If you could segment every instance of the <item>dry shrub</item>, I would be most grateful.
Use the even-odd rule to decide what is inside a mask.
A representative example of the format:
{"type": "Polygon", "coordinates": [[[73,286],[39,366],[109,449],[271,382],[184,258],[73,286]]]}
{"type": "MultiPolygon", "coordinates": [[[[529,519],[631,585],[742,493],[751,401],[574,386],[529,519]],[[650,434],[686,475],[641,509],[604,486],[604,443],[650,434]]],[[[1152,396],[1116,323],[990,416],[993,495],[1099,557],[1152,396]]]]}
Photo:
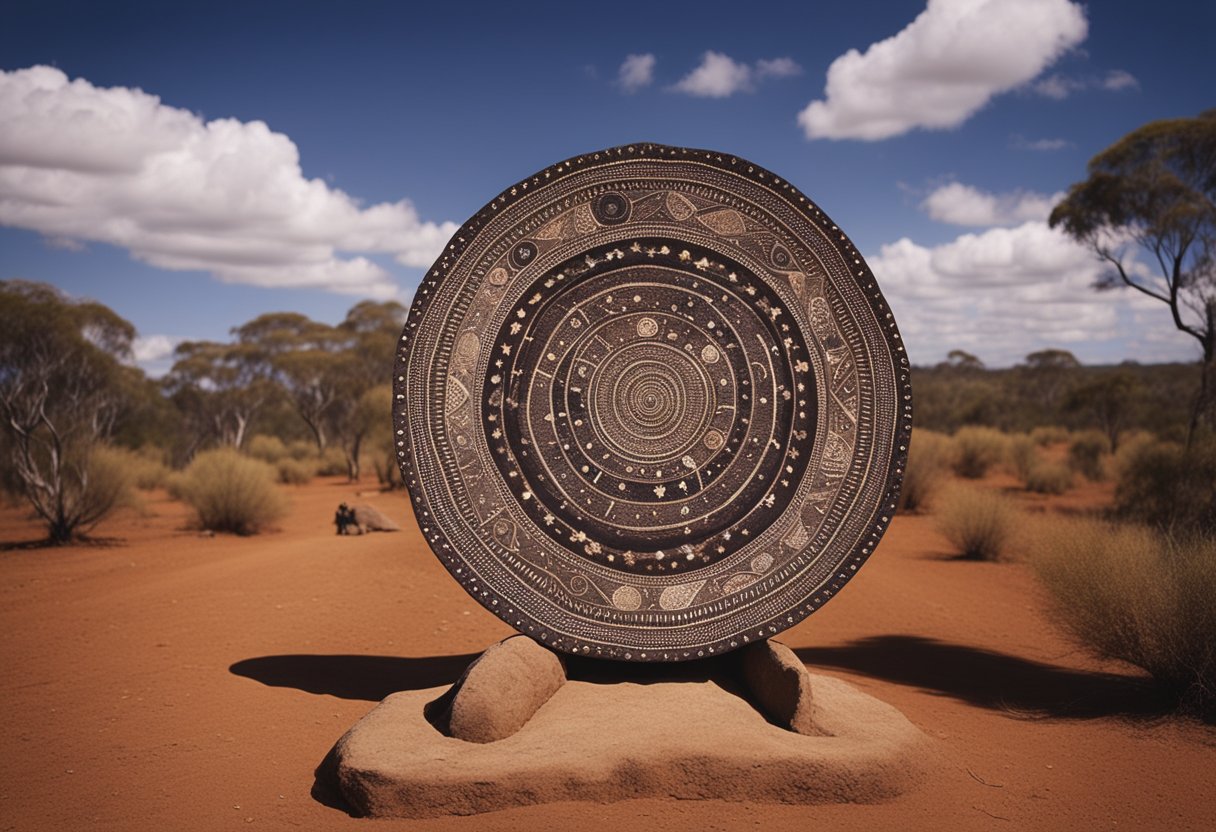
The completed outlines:
{"type": "Polygon", "coordinates": [[[1072,486],[1073,475],[1071,470],[1063,464],[1047,462],[1039,462],[1028,471],[1024,481],[1028,491],[1038,493],[1056,495],[1064,493],[1072,486]]]}
{"type": "Polygon", "coordinates": [[[1008,441],[1007,437],[999,431],[988,427],[969,426],[959,430],[953,437],[953,455],[952,466],[954,471],[958,476],[971,479],[979,479],[985,476],[990,468],[1004,458],[1008,441]]]}
{"type": "Polygon", "coordinates": [[[82,519],[77,531],[85,532],[115,509],[124,506],[138,506],[139,502],[134,492],[140,458],[128,449],[99,444],[90,450],[84,468],[85,476],[82,481],[73,480],[64,490],[68,499],[77,500],[77,509],[82,519]]]}
{"type": "Polygon", "coordinates": [[[290,454],[288,448],[279,437],[270,435],[258,434],[246,441],[243,449],[248,456],[270,463],[275,464],[290,454]]]}
{"type": "Polygon", "coordinates": [[[1041,426],[1033,429],[1030,433],[1031,438],[1038,446],[1044,446],[1066,442],[1070,439],[1070,432],[1065,428],[1057,426],[1041,426]]]}
{"type": "Polygon", "coordinates": [[[1119,466],[1119,476],[1115,494],[1116,510],[1121,516],[1184,535],[1198,532],[1216,534],[1216,440],[1195,443],[1189,449],[1172,442],[1156,442],[1142,443],[1130,451],[1119,466]]]}
{"type": "Polygon", "coordinates": [[[314,455],[311,460],[315,467],[316,474],[323,476],[348,475],[348,464],[344,451],[340,448],[329,446],[321,455],[314,455]]]}
{"type": "Polygon", "coordinates": [[[1010,472],[1023,482],[1027,481],[1032,471],[1039,463],[1038,445],[1029,434],[1019,434],[1008,439],[1007,450],[1007,460],[1010,472]]]}
{"type": "Polygon", "coordinates": [[[1096,431],[1086,431],[1075,436],[1069,446],[1068,453],[1068,462],[1071,469],[1094,483],[1105,478],[1103,459],[1109,447],[1109,442],[1105,435],[1096,431]]]}
{"type": "Polygon", "coordinates": [[[1117,481],[1121,480],[1130,461],[1146,446],[1158,442],[1157,437],[1146,431],[1136,430],[1124,433],[1120,438],[1117,451],[1113,454],[1108,463],[1108,473],[1117,481]]]}
{"type": "Polygon", "coordinates": [[[286,511],[286,500],[275,484],[276,470],[267,463],[248,457],[231,448],[224,448],[199,453],[185,470],[180,486],[183,499],[194,508],[200,528],[243,535],[258,533],[283,516],[286,511]]]}
{"type": "Polygon", "coordinates": [[[914,432],[910,446],[899,498],[898,511],[915,513],[926,509],[933,495],[938,488],[949,464],[951,452],[951,438],[942,434],[922,429],[914,432]]]}
{"type": "Polygon", "coordinates": [[[296,439],[286,443],[286,453],[294,459],[301,460],[317,456],[317,447],[315,442],[301,439],[296,439]]]}
{"type": "Polygon", "coordinates": [[[183,471],[171,471],[165,481],[164,486],[170,498],[177,501],[186,501],[186,478],[183,471]]]}
{"type": "Polygon", "coordinates": [[[957,487],[949,490],[939,502],[937,527],[963,558],[991,561],[1000,560],[1006,551],[1013,533],[1017,514],[1007,499],[992,491],[968,487],[957,487]]]}
{"type": "Polygon", "coordinates": [[[97,449],[114,464],[121,466],[132,486],[141,490],[149,490],[165,486],[172,471],[163,463],[163,452],[153,447],[145,447],[135,451],[115,445],[97,449]]]}
{"type": "Polygon", "coordinates": [[[1039,523],[1030,537],[1029,552],[1033,565],[1053,599],[1058,617],[1077,639],[1103,657],[1121,659],[1142,668],[1182,704],[1216,717],[1216,566],[1216,537],[1174,538],[1142,527],[1056,517],[1039,523]]]}
{"type": "Polygon", "coordinates": [[[292,485],[302,485],[310,482],[315,472],[315,464],[308,460],[298,460],[287,456],[278,460],[275,466],[280,483],[292,485]]]}

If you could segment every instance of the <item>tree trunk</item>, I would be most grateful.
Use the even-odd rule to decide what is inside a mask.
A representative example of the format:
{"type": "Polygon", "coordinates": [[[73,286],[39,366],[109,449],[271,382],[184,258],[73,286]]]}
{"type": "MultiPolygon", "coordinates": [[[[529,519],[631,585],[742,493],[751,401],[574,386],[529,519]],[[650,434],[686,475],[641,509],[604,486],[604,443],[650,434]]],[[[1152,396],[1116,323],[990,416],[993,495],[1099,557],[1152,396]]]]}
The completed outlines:
{"type": "Polygon", "coordinates": [[[348,479],[351,482],[357,482],[360,477],[360,463],[359,459],[361,444],[363,436],[361,432],[354,437],[351,445],[347,451],[348,479]]]}
{"type": "Polygon", "coordinates": [[[1216,328],[1212,328],[1216,321],[1216,302],[1211,302],[1208,307],[1209,327],[1203,345],[1204,355],[1201,367],[1200,389],[1195,401],[1188,431],[1187,446],[1191,446],[1197,434],[1202,430],[1216,435],[1216,328]]]}

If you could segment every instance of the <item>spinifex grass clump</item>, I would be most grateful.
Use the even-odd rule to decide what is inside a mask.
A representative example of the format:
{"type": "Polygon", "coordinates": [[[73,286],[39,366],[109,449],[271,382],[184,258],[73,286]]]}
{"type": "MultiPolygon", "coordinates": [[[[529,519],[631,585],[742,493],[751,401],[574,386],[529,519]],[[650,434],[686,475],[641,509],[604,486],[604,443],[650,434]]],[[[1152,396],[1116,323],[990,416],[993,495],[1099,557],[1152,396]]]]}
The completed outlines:
{"type": "Polygon", "coordinates": [[[925,510],[933,494],[937,491],[950,461],[950,438],[942,434],[922,429],[914,431],[905,468],[899,503],[899,512],[917,512],[925,510]]]}
{"type": "Polygon", "coordinates": [[[1031,468],[1024,480],[1027,490],[1037,493],[1055,495],[1062,494],[1072,486],[1073,476],[1072,471],[1064,464],[1049,462],[1039,462],[1031,468]]]}
{"type": "Polygon", "coordinates": [[[277,461],[274,466],[277,472],[279,483],[294,485],[302,485],[310,482],[316,471],[316,460],[299,460],[285,456],[277,461]]]}
{"type": "Polygon", "coordinates": [[[1197,533],[1216,534],[1216,440],[1209,439],[1205,442],[1197,442],[1189,449],[1175,443],[1153,442],[1141,443],[1120,456],[1116,494],[1116,510],[1123,517],[1152,525],[1175,534],[1188,535],[1197,533]]]}
{"type": "Polygon", "coordinates": [[[937,510],[939,531],[949,540],[962,558],[991,561],[1001,560],[1006,551],[1013,533],[1017,514],[1007,499],[994,491],[960,486],[949,490],[941,499],[937,510]]]}
{"type": "Polygon", "coordinates": [[[246,456],[232,449],[225,448],[200,453],[187,468],[175,488],[196,513],[199,526],[204,529],[246,535],[261,531],[286,514],[286,500],[275,484],[277,472],[270,464],[246,456]]]}
{"type": "Polygon", "coordinates": [[[1025,482],[1034,468],[1040,461],[1038,450],[1038,445],[1029,434],[1020,434],[1008,438],[1006,458],[1010,472],[1020,480],[1025,482]]]}
{"type": "Polygon", "coordinates": [[[1089,480],[1095,482],[1105,479],[1104,456],[1109,449],[1109,442],[1102,433],[1095,431],[1086,431],[1076,436],[1069,445],[1068,456],[1069,467],[1089,480]]]}
{"type": "Polygon", "coordinates": [[[1146,670],[1160,686],[1185,707],[1198,710],[1209,718],[1216,717],[1216,586],[1216,536],[1177,538],[1143,527],[1055,517],[1038,523],[1030,536],[1029,553],[1033,564],[1053,600],[1058,617],[1077,639],[1102,656],[1126,661],[1146,670]]]}
{"type": "Polygon", "coordinates": [[[1068,441],[1070,435],[1069,431],[1065,428],[1057,426],[1040,426],[1031,430],[1030,437],[1037,445],[1042,446],[1057,444],[1068,441]]]}
{"type": "Polygon", "coordinates": [[[971,479],[979,479],[985,476],[990,469],[1004,458],[1007,444],[1007,437],[999,431],[991,428],[970,426],[959,430],[953,437],[953,469],[958,476],[971,479]]]}

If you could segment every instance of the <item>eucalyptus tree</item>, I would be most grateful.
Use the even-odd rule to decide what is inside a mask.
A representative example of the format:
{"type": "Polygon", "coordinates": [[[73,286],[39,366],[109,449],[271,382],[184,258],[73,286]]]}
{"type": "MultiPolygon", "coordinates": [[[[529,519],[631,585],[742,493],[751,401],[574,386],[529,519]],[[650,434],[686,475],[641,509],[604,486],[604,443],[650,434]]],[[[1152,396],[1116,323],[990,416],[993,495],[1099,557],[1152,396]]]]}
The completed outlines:
{"type": "Polygon", "coordinates": [[[1050,215],[1050,224],[1089,246],[1110,268],[1095,285],[1100,289],[1128,287],[1167,306],[1174,328],[1196,340],[1201,351],[1201,382],[1192,412],[1190,435],[1201,425],[1216,429],[1216,109],[1192,118],[1169,119],[1148,123],[1123,137],[1089,161],[1087,179],[1072,186],[1050,215]]]}
{"type": "Polygon", "coordinates": [[[64,543],[90,528],[117,504],[120,494],[113,478],[105,476],[94,462],[94,448],[110,436],[141,373],[121,362],[130,357],[135,328],[107,307],[97,302],[72,300],[50,285],[20,281],[0,281],[0,418],[12,466],[10,477],[47,528],[51,542],[64,543]]]}

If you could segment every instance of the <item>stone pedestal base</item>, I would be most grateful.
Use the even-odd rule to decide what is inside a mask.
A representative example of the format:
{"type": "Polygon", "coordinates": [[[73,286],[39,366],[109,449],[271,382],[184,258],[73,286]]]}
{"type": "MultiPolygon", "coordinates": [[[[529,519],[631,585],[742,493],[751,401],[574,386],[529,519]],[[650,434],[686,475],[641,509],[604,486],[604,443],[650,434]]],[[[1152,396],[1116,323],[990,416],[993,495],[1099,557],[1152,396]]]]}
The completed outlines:
{"type": "Polygon", "coordinates": [[[552,801],[604,802],[635,798],[713,799],[800,804],[879,801],[896,796],[919,781],[932,755],[926,737],[895,709],[834,678],[813,675],[815,736],[776,726],[742,696],[715,680],[601,684],[571,680],[562,685],[516,733],[491,743],[468,742],[445,735],[424,717],[424,707],[444,694],[444,688],[397,693],[384,700],[337,742],[324,767],[354,811],[365,816],[413,818],[471,814],[552,801]]]}

